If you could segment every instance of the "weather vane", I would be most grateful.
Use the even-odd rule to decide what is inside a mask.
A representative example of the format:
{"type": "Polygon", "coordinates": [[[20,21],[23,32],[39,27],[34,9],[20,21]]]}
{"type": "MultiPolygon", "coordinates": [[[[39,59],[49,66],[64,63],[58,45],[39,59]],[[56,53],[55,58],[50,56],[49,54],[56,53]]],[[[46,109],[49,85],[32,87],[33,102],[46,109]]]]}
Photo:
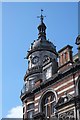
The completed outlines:
{"type": "Polygon", "coordinates": [[[41,9],[41,14],[42,16],[43,9],[41,9]]]}
{"type": "Polygon", "coordinates": [[[43,9],[41,9],[41,16],[37,16],[37,18],[40,18],[41,22],[42,24],[43,22],[44,17],[47,17],[42,15],[43,9]]]}

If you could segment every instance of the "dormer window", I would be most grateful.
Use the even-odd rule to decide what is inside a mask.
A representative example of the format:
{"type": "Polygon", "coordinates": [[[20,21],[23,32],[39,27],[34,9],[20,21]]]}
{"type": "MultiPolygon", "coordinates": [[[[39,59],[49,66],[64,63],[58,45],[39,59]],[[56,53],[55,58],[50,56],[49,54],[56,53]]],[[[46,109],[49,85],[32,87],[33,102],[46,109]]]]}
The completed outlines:
{"type": "Polygon", "coordinates": [[[51,66],[47,68],[46,67],[45,74],[46,79],[49,79],[52,75],[52,67],[51,66]]]}
{"type": "Polygon", "coordinates": [[[29,83],[29,88],[33,88],[34,86],[34,80],[30,80],[29,83]]]}
{"type": "Polygon", "coordinates": [[[52,62],[48,64],[43,67],[43,75],[45,80],[50,78],[51,76],[52,78],[52,62]]]}
{"type": "Polygon", "coordinates": [[[35,79],[34,81],[35,78],[34,77],[30,77],[28,80],[28,88],[31,89],[33,88],[35,84],[35,79]]]}

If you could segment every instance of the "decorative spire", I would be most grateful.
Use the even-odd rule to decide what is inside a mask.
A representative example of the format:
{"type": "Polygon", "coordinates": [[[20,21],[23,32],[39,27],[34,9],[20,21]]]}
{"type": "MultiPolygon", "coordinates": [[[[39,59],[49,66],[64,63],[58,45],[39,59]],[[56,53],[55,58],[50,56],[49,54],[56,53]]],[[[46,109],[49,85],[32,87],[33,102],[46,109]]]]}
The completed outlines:
{"type": "Polygon", "coordinates": [[[47,17],[42,15],[43,9],[41,9],[41,16],[37,16],[37,18],[40,18],[41,22],[42,24],[43,22],[44,17],[47,17]]]}
{"type": "Polygon", "coordinates": [[[44,23],[43,24],[44,17],[47,17],[42,15],[43,10],[41,8],[41,15],[36,17],[39,18],[40,18],[41,22],[39,26],[38,27],[39,32],[38,36],[38,40],[39,38],[43,39],[46,39],[46,34],[45,30],[46,32],[46,27],[44,23]]]}

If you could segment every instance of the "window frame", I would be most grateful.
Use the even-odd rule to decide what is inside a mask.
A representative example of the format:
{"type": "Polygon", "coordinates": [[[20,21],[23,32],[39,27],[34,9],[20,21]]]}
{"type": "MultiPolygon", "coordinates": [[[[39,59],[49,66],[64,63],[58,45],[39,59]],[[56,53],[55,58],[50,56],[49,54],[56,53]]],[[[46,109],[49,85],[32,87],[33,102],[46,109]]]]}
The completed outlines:
{"type": "Polygon", "coordinates": [[[45,78],[46,80],[52,77],[52,66],[51,65],[47,67],[44,69],[45,78]]]}
{"type": "Polygon", "coordinates": [[[53,92],[53,94],[48,95],[46,94],[42,102],[42,112],[44,112],[47,118],[51,117],[51,116],[54,116],[55,113],[56,111],[55,107],[54,107],[56,105],[56,98],[53,92]],[[46,100],[46,98],[48,98],[48,101],[46,103],[45,100],[46,100]],[[53,96],[54,99],[52,101],[51,98],[53,96]],[[54,105],[53,107],[52,105],[54,105]],[[54,110],[52,108],[54,108],[54,110]],[[53,111],[55,111],[53,112],[53,111]]]}
{"type": "Polygon", "coordinates": [[[31,117],[30,116],[29,114],[32,113],[33,116],[34,113],[34,103],[31,103],[27,105],[27,117],[29,118],[33,118],[31,117]],[[30,105],[33,105],[33,107],[30,108],[30,105]]]}

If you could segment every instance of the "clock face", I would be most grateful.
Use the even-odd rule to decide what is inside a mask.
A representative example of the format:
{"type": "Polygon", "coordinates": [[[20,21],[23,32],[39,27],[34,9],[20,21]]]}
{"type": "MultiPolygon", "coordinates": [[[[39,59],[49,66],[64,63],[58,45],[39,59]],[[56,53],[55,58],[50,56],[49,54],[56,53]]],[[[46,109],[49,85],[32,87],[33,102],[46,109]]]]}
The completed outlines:
{"type": "Polygon", "coordinates": [[[32,63],[35,64],[39,61],[39,57],[37,56],[36,56],[32,59],[32,63]]]}

